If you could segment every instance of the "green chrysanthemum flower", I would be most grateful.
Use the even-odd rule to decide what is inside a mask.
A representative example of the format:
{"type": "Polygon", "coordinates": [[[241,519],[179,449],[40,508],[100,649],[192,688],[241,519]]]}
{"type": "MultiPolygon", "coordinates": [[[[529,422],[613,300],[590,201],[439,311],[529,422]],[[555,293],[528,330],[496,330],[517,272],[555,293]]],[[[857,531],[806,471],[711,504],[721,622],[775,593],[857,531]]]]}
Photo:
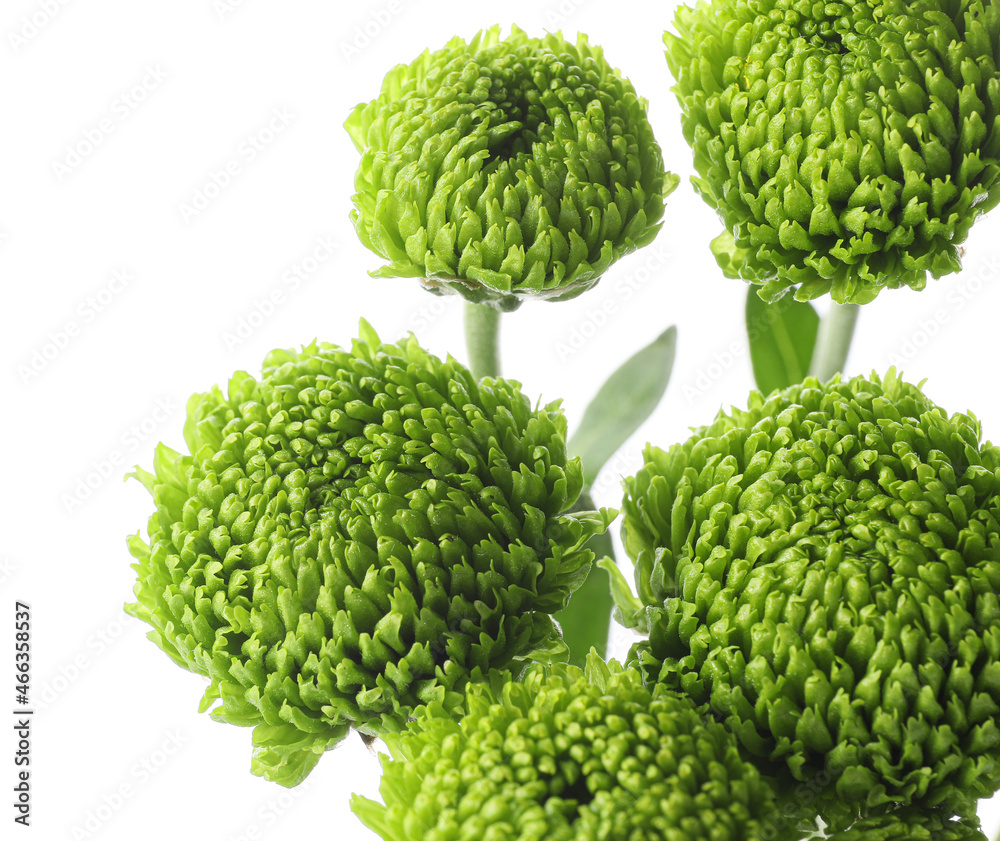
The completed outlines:
{"type": "Polygon", "coordinates": [[[1000,786],[1000,449],[981,441],[979,422],[969,414],[948,415],[891,370],[886,376],[819,383],[814,379],[767,397],[752,393],[747,411],[734,410],[666,452],[649,446],[641,472],[626,482],[624,541],[636,564],[637,600],[618,581],[617,596],[625,621],[651,634],[634,652],[648,676],[710,705],[750,753],[784,765],[797,780],[823,779],[844,809],[868,813],[919,800],[922,806],[956,810],[1000,786]]]}
{"type": "Polygon", "coordinates": [[[660,686],[646,689],[637,671],[604,664],[592,653],[586,671],[567,666],[533,670],[523,683],[491,688],[484,685],[470,686],[467,715],[460,720],[426,716],[406,731],[386,738],[394,758],[383,758],[382,804],[355,796],[352,806],[364,823],[388,841],[629,841],[756,840],[775,836],[764,831],[776,812],[774,792],[754,766],[741,760],[735,739],[718,723],[704,717],[691,701],[660,686]]]}
{"type": "Polygon", "coordinates": [[[591,288],[614,260],[652,241],[660,227],[665,198],[676,186],[677,178],[664,172],[662,157],[646,115],[646,103],[582,35],[574,46],[557,34],[533,39],[515,27],[505,40],[496,26],[475,36],[468,44],[458,37],[436,52],[427,51],[411,64],[398,66],[387,75],[378,99],[357,106],[345,125],[363,158],[356,177],[354,224],[364,245],[390,262],[373,275],[420,278],[431,291],[454,291],[473,301],[512,310],[526,298],[566,299],[591,288]]]}
{"type": "Polygon", "coordinates": [[[997,0],[854,0],[821,4],[799,0],[717,0],[678,10],[675,22],[679,35],[666,34],[667,57],[683,112],[684,134],[694,151],[697,190],[719,214],[727,230],[712,245],[725,272],[760,285],[763,298],[774,301],[792,288],[801,301],[830,292],[836,302],[868,303],[884,288],[924,288],[927,272],[937,277],[960,269],[959,248],[977,216],[1000,203],[1000,4],[997,0]]]}
{"type": "Polygon", "coordinates": [[[254,772],[288,785],[301,781],[326,749],[343,739],[351,725],[367,735],[394,730],[424,704],[459,709],[465,683],[559,654],[561,638],[551,618],[587,575],[592,554],[581,547],[590,536],[606,529],[611,513],[563,515],[582,490],[581,465],[566,458],[565,421],[556,403],[534,411],[516,383],[499,379],[476,381],[460,363],[430,356],[411,339],[385,346],[365,324],[351,351],[326,344],[269,354],[260,381],[241,371],[231,379],[227,395],[217,388],[190,398],[185,437],[191,456],[158,446],[154,473],[136,472],[155,498],[148,545],[137,536],[129,541],[139,578],[130,612],[153,626],[150,637],[182,667],[211,678],[202,706],[218,720],[254,727],[254,772]]]}
{"type": "Polygon", "coordinates": [[[951,819],[948,814],[938,811],[922,809],[909,809],[861,820],[848,829],[828,836],[829,841],[988,841],[981,828],[977,818],[951,819]]]}

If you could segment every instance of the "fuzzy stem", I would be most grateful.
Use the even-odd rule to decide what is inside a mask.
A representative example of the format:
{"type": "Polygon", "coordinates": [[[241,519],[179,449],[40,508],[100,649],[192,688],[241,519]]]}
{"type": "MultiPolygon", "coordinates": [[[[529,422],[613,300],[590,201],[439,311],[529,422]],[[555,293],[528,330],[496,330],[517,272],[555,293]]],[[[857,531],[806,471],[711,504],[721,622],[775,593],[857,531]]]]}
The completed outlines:
{"type": "Polygon", "coordinates": [[[488,305],[475,304],[468,301],[465,305],[465,332],[470,368],[476,378],[499,376],[501,372],[500,359],[500,346],[499,341],[501,312],[488,305]]]}
{"type": "Polygon", "coordinates": [[[825,383],[837,373],[842,373],[847,359],[860,309],[856,304],[839,304],[833,303],[830,312],[821,322],[809,373],[825,383]]]}

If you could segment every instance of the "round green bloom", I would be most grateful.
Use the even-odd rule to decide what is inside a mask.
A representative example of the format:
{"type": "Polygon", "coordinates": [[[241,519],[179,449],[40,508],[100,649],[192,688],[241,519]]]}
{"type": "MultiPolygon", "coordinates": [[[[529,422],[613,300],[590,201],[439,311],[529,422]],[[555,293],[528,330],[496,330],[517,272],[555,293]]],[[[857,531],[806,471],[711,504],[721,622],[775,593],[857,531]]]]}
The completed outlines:
{"type": "Polygon", "coordinates": [[[624,619],[651,634],[634,652],[648,676],[710,705],[750,753],[784,765],[797,780],[824,778],[840,805],[867,813],[914,801],[953,810],[1000,787],[1000,449],[981,441],[979,422],[969,414],[948,415],[891,370],[884,379],[863,377],[820,384],[814,379],[766,397],[752,392],[747,411],[734,410],[667,451],[649,446],[641,472],[626,482],[624,541],[635,564],[639,598],[631,601],[620,580],[616,592],[624,619]]]}
{"type": "Polygon", "coordinates": [[[533,670],[523,683],[470,687],[467,714],[459,721],[439,716],[423,717],[406,731],[386,738],[394,758],[383,757],[382,804],[355,796],[352,806],[364,823],[388,841],[669,841],[759,839],[776,837],[765,829],[777,817],[774,792],[755,767],[741,759],[734,737],[686,698],[661,687],[644,688],[639,673],[613,662],[607,666],[592,653],[586,671],[568,665],[533,670]]]}
{"type": "Polygon", "coordinates": [[[980,826],[978,819],[974,816],[957,820],[938,810],[913,808],[889,813],[885,815],[860,820],[848,829],[828,836],[829,841],[988,841],[980,826]]]}
{"type": "Polygon", "coordinates": [[[610,512],[562,516],[582,490],[579,460],[566,460],[565,421],[556,403],[534,410],[516,383],[500,379],[476,381],[462,364],[430,356],[411,339],[385,346],[365,324],[351,350],[315,343],[298,352],[274,351],[265,360],[261,380],[237,372],[225,394],[219,388],[190,398],[185,437],[191,456],[158,446],[154,473],[137,472],[157,504],[148,526],[149,545],[136,536],[129,541],[139,578],[130,612],[153,626],[150,637],[181,666],[211,679],[202,706],[218,720],[254,727],[254,772],[290,786],[302,780],[325,750],[344,738],[350,726],[373,736],[399,727],[424,704],[458,709],[465,683],[558,654],[564,646],[552,617],[589,572],[591,553],[581,547],[589,537],[607,528],[610,512]]]}
{"type": "Polygon", "coordinates": [[[457,37],[436,52],[427,51],[411,64],[398,66],[386,76],[378,99],[356,106],[345,125],[362,157],[357,176],[352,218],[362,243],[391,263],[375,272],[375,276],[418,277],[430,291],[459,293],[470,300],[512,310],[526,298],[567,299],[591,288],[616,259],[652,241],[660,227],[665,198],[679,181],[664,172],[662,157],[646,115],[646,103],[582,35],[574,46],[557,34],[533,39],[515,27],[505,40],[496,27],[477,34],[468,44],[457,37]]]}
{"type": "Polygon", "coordinates": [[[665,34],[667,57],[682,110],[684,135],[694,149],[695,188],[720,215],[726,229],[712,247],[725,273],[762,285],[761,296],[773,301],[792,288],[801,301],[830,292],[835,302],[869,303],[884,287],[924,288],[927,272],[937,277],[960,269],[959,248],[976,218],[1000,202],[1000,6],[999,0],[855,0],[823,4],[796,0],[717,0],[679,9],[674,23],[680,35],[665,34]]]}

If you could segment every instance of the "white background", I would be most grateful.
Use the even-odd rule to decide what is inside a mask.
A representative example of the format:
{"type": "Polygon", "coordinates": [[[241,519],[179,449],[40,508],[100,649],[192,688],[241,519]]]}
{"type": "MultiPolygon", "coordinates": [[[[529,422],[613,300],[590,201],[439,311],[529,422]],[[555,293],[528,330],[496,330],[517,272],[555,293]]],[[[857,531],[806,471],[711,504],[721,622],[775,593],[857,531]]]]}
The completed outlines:
{"type": "MultiPolygon", "coordinates": [[[[505,372],[542,399],[564,398],[571,426],[608,372],[670,324],[680,326],[677,365],[666,401],[601,478],[597,501],[615,506],[620,474],[634,470],[643,441],[669,444],[728,404],[744,402],[751,380],[742,327],[744,286],[719,275],[707,246],[720,224],[689,187],[691,155],[681,136],[660,39],[674,3],[510,0],[499,14],[480,3],[406,0],[343,3],[187,0],[155,4],[108,0],[54,3],[7,0],[0,15],[0,109],[4,123],[0,161],[4,456],[2,569],[4,650],[9,652],[15,598],[32,603],[34,631],[33,827],[8,834],[12,813],[5,805],[3,837],[134,839],[370,838],[348,809],[348,793],[377,794],[378,763],[356,737],[322,760],[306,785],[292,793],[249,774],[249,731],[213,722],[196,709],[205,682],[173,665],[121,611],[135,581],[124,537],[144,527],[152,505],[143,487],[120,478],[136,462],[148,467],[157,440],[180,447],[184,400],[242,368],[256,372],[266,350],[320,339],[347,344],[363,315],[389,340],[411,330],[436,353],[464,357],[459,303],[431,297],[410,280],[373,280],[365,274],[381,262],[358,243],[348,219],[357,155],[341,125],[353,104],[374,97],[387,68],[489,24],[588,33],[651,103],[650,116],[669,168],[686,179],[669,201],[664,230],[654,245],[614,266],[597,289],[570,303],[527,305],[504,322],[505,372]],[[326,241],[334,253],[292,291],[283,278],[326,241]],[[239,171],[195,216],[182,212],[229,165],[239,171]],[[286,295],[267,317],[252,314],[275,290],[286,295]]],[[[995,387],[1000,215],[981,222],[966,246],[965,272],[916,291],[887,292],[863,311],[848,371],[884,370],[895,361],[947,409],[976,411],[989,435],[1000,436],[1000,394],[995,387]]],[[[2,725],[4,792],[13,784],[9,725],[2,725]]]]}

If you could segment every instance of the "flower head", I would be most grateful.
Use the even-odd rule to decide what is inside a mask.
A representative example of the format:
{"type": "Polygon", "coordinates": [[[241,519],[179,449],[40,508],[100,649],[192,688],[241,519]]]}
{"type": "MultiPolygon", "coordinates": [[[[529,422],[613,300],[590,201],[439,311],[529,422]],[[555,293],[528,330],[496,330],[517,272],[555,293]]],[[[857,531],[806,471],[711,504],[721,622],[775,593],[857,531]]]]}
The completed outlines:
{"type": "Polygon", "coordinates": [[[387,74],[377,99],[357,106],[345,124],[362,157],[356,179],[353,219],[362,243],[390,263],[373,274],[380,276],[418,277],[431,291],[454,291],[473,301],[512,310],[526,298],[566,299],[591,288],[615,259],[652,241],[659,229],[665,198],[678,182],[664,172],[662,157],[646,115],[646,104],[583,35],[573,45],[557,34],[533,39],[515,27],[505,40],[495,26],[466,42],[459,38],[387,74]]]}
{"type": "Polygon", "coordinates": [[[945,812],[918,808],[891,811],[879,816],[866,818],[856,822],[850,828],[827,835],[828,841],[989,841],[980,826],[978,819],[974,816],[955,819],[945,812]]]}
{"type": "Polygon", "coordinates": [[[995,0],[863,0],[814,4],[797,0],[703,0],[693,9],[681,6],[674,22],[679,34],[666,34],[667,56],[682,109],[684,134],[694,150],[697,190],[722,219],[726,229],[712,247],[725,273],[762,285],[761,296],[773,301],[792,289],[801,301],[830,292],[836,302],[867,303],[886,287],[924,288],[928,271],[935,277],[959,270],[959,248],[976,218],[1000,201],[1000,3],[995,0]]]}
{"type": "Polygon", "coordinates": [[[383,760],[382,804],[355,797],[353,809],[370,828],[393,841],[439,841],[476,838],[486,841],[618,841],[639,838],[667,841],[761,839],[763,824],[775,815],[775,793],[754,767],[741,759],[734,738],[687,699],[661,687],[644,688],[639,673],[612,662],[606,666],[592,653],[586,671],[566,665],[532,671],[523,683],[470,687],[467,714],[460,720],[431,715],[387,739],[393,758],[383,760]]]}
{"type": "Polygon", "coordinates": [[[375,735],[402,726],[418,707],[438,705],[449,711],[461,707],[464,684],[558,654],[562,641],[551,617],[587,575],[592,555],[581,547],[592,534],[606,529],[609,513],[563,515],[582,490],[581,465],[566,457],[565,420],[556,403],[534,411],[516,383],[498,379],[477,381],[455,360],[442,361],[423,351],[412,337],[396,345],[384,345],[367,324],[351,350],[324,344],[269,354],[260,380],[240,371],[225,393],[218,388],[190,399],[185,434],[190,456],[159,445],[153,473],[137,472],[157,504],[148,526],[149,542],[131,538],[139,578],[130,612],[152,625],[151,638],[181,666],[211,679],[203,704],[219,720],[254,726],[254,772],[293,785],[352,727],[375,735]]]}
{"type": "Polygon", "coordinates": [[[649,446],[642,470],[626,483],[624,541],[636,565],[638,604],[618,595],[624,618],[651,635],[634,652],[648,676],[708,704],[752,754],[784,765],[797,780],[827,779],[833,796],[845,808],[864,812],[912,802],[949,809],[1000,788],[1000,449],[981,441],[979,422],[969,414],[948,415],[891,370],[886,376],[819,383],[814,379],[767,397],[752,393],[747,411],[734,410],[667,451],[649,446]]]}

